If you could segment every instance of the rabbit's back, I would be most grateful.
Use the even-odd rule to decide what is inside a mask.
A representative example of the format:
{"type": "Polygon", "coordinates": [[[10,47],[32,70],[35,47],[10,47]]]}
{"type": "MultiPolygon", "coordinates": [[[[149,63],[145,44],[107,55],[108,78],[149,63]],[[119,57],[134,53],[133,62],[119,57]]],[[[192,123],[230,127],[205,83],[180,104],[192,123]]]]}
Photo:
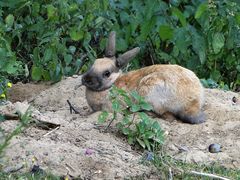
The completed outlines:
{"type": "Polygon", "coordinates": [[[193,121],[202,121],[203,120],[198,118],[204,118],[200,115],[204,100],[204,91],[199,79],[197,77],[193,72],[187,69],[177,65],[154,65],[143,68],[139,70],[133,71],[123,75],[115,81],[115,85],[119,87],[129,91],[136,90],[140,95],[145,97],[146,101],[152,105],[155,113],[162,115],[170,112],[184,120],[185,119],[193,118],[192,122],[193,121]],[[195,120],[197,116],[197,120],[195,120]]]}

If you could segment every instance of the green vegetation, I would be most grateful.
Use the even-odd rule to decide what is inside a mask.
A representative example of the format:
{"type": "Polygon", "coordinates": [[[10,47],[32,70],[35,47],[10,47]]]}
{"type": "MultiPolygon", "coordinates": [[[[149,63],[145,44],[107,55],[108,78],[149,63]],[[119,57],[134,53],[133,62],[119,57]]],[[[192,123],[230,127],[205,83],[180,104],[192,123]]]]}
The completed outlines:
{"type": "MultiPolygon", "coordinates": [[[[4,153],[4,151],[12,138],[17,135],[21,133],[29,124],[31,119],[30,114],[31,116],[31,112],[30,110],[26,110],[28,111],[24,114],[19,114],[19,122],[15,128],[12,132],[5,132],[0,126],[0,160],[3,157],[4,153]]],[[[1,114],[0,115],[0,123],[6,120],[5,116],[1,114]]],[[[1,169],[1,163],[0,165],[0,171],[1,169]]]]}
{"type": "MultiPolygon", "coordinates": [[[[116,126],[120,131],[123,134],[127,137],[129,144],[133,145],[137,144],[144,148],[148,149],[150,151],[156,150],[159,146],[163,144],[163,132],[158,122],[149,117],[144,111],[148,111],[152,110],[152,106],[145,101],[143,97],[139,96],[137,92],[135,91],[128,93],[125,91],[114,86],[110,91],[110,98],[112,102],[113,117],[108,127],[111,125],[112,121],[116,120],[117,116],[121,116],[121,121],[116,124],[116,126]]],[[[108,116],[108,112],[104,111],[99,116],[99,123],[105,122],[108,116]]]]}
{"type": "Polygon", "coordinates": [[[43,173],[44,174],[40,173],[30,173],[18,174],[14,174],[4,173],[0,172],[0,180],[59,180],[64,179],[68,180],[66,177],[65,179],[57,176],[55,176],[51,174],[43,173]]]}
{"type": "MultiPolygon", "coordinates": [[[[166,0],[47,0],[1,0],[0,5],[0,98],[6,98],[7,87],[10,87],[9,81],[13,82],[22,81],[27,82],[31,80],[38,81],[42,80],[56,82],[60,80],[62,76],[69,76],[79,72],[85,72],[89,65],[93,62],[95,58],[103,56],[107,35],[114,29],[117,33],[117,52],[121,53],[133,47],[141,46],[141,53],[132,63],[128,69],[134,69],[153,64],[179,64],[192,70],[199,76],[206,87],[213,87],[236,90],[240,85],[240,5],[238,0],[176,0],[172,1],[166,0]]],[[[129,94],[121,90],[114,88],[111,94],[114,120],[118,114],[123,118],[117,125],[118,129],[127,137],[130,144],[138,144],[142,147],[152,151],[163,143],[163,133],[158,123],[146,115],[142,110],[152,110],[150,106],[138,95],[134,92],[129,94]],[[123,108],[120,97],[129,108],[123,108]]],[[[180,179],[195,179],[195,177],[188,176],[186,172],[190,169],[201,169],[208,172],[239,179],[240,171],[230,170],[214,166],[198,166],[181,163],[162,156],[154,157],[153,164],[167,174],[170,166],[174,172],[174,167],[184,169],[183,173],[173,175],[180,179]]],[[[4,136],[4,140],[0,147],[1,154],[11,138],[22,131],[26,124],[27,116],[18,127],[10,134],[4,136]]],[[[0,173],[1,178],[14,179],[14,175],[0,173]]],[[[108,112],[103,112],[99,118],[102,122],[107,118],[108,112]]],[[[24,174],[22,179],[28,178],[24,174]]],[[[0,116],[1,122],[4,117],[0,116]]],[[[0,128],[1,137],[3,132],[0,128]]]]}
{"type": "MultiPolygon", "coordinates": [[[[114,86],[110,91],[110,95],[109,96],[112,103],[112,111],[113,116],[106,129],[107,130],[114,121],[118,122],[114,124],[122,135],[126,136],[129,144],[135,146],[137,145],[143,149],[146,149],[147,151],[142,159],[142,163],[146,165],[154,165],[158,169],[157,176],[161,177],[161,179],[202,179],[204,176],[204,179],[212,179],[211,175],[216,175],[221,177],[225,177],[235,179],[240,179],[240,169],[229,169],[214,163],[210,165],[207,165],[195,163],[187,163],[180,160],[176,160],[167,153],[164,149],[164,133],[160,126],[158,122],[148,116],[146,113],[152,110],[152,107],[145,101],[143,97],[139,96],[135,90],[129,93],[114,86]],[[209,173],[204,175],[197,175],[191,171],[195,171],[201,173],[209,173]]],[[[103,111],[99,116],[98,123],[105,123],[109,116],[109,112],[103,111]]],[[[208,84],[214,86],[214,83],[209,80],[208,84]]],[[[133,177],[133,179],[141,179],[145,177],[133,177]]]]}
{"type": "MultiPolygon", "coordinates": [[[[3,167],[4,159],[4,153],[12,138],[15,136],[19,135],[22,131],[28,127],[31,121],[31,111],[29,107],[28,110],[23,114],[18,113],[19,118],[19,122],[16,126],[11,132],[7,132],[3,130],[0,126],[0,180],[17,180],[15,179],[24,180],[57,180],[64,179],[59,177],[46,172],[41,169],[37,169],[34,171],[19,174],[19,173],[4,172],[2,168],[3,167]]],[[[0,123],[6,120],[6,119],[7,118],[0,114],[0,123]]],[[[67,176],[65,178],[67,180],[67,176]]]]}
{"type": "Polygon", "coordinates": [[[197,0],[179,0],[175,1],[151,0],[124,0],[120,1],[102,0],[48,0],[22,0],[16,1],[0,1],[0,76],[1,82],[0,91],[4,92],[6,85],[3,80],[7,78],[13,81],[46,80],[59,81],[63,75],[69,75],[85,71],[87,67],[95,58],[103,56],[107,34],[112,30],[117,31],[117,52],[121,53],[132,47],[141,46],[141,54],[132,64],[131,68],[136,69],[150,64],[163,63],[179,64],[195,71],[200,78],[206,79],[210,78],[219,84],[225,84],[233,90],[240,85],[240,53],[239,49],[240,43],[240,7],[237,0],[215,0],[211,1],[197,0]],[[82,59],[86,54],[87,60],[82,59]]]}
{"type": "Polygon", "coordinates": [[[164,179],[169,179],[172,175],[173,179],[176,179],[192,180],[199,179],[205,179],[207,180],[214,179],[209,176],[201,176],[197,175],[192,172],[193,171],[204,173],[208,173],[214,175],[218,175],[218,176],[237,180],[240,179],[240,170],[238,169],[228,169],[219,165],[220,164],[215,164],[215,163],[207,165],[201,164],[186,163],[179,160],[176,160],[169,156],[164,153],[162,154],[155,154],[155,155],[152,161],[150,162],[145,161],[145,163],[152,163],[159,170],[160,174],[160,176],[164,179]]]}

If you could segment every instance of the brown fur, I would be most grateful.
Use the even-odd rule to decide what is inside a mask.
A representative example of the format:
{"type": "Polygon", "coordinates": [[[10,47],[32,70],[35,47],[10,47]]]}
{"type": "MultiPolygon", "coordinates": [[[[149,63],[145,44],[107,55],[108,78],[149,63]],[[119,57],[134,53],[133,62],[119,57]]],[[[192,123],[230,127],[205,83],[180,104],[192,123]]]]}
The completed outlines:
{"type": "MultiPolygon", "coordinates": [[[[118,77],[114,84],[118,87],[126,90],[127,91],[137,90],[140,95],[145,97],[148,102],[153,105],[155,114],[162,115],[171,113],[180,118],[183,116],[183,118],[188,117],[196,117],[201,111],[203,105],[204,99],[203,92],[203,88],[199,80],[193,72],[180,66],[174,65],[155,65],[146,67],[139,70],[128,72],[130,73],[123,74],[118,77]],[[158,102],[163,102],[159,105],[154,103],[158,99],[162,92],[159,90],[154,97],[149,97],[149,94],[153,88],[159,85],[157,84],[162,84],[163,90],[165,88],[173,93],[166,93],[171,97],[160,97],[165,99],[158,102]]],[[[111,103],[108,98],[108,90],[98,92],[87,90],[86,92],[87,99],[90,105],[94,110],[111,109],[111,103]]]]}
{"type": "MultiPolygon", "coordinates": [[[[87,87],[86,92],[87,101],[94,111],[111,109],[111,103],[108,96],[109,88],[114,84],[118,87],[128,91],[136,90],[141,96],[145,97],[145,100],[153,106],[153,110],[156,114],[161,115],[172,114],[182,120],[182,121],[194,124],[205,122],[205,116],[202,111],[202,107],[204,103],[204,91],[199,79],[197,77],[192,71],[177,65],[153,65],[137,70],[122,74],[120,68],[123,66],[139,52],[139,47],[132,50],[125,53],[118,58],[107,58],[97,59],[91,68],[83,77],[82,83],[87,87]],[[106,72],[111,72],[110,76],[105,76],[106,72]],[[97,86],[95,87],[93,82],[97,82],[97,86]]],[[[113,39],[111,42],[115,42],[113,39]]],[[[112,47],[111,51],[114,50],[112,47]]]]}

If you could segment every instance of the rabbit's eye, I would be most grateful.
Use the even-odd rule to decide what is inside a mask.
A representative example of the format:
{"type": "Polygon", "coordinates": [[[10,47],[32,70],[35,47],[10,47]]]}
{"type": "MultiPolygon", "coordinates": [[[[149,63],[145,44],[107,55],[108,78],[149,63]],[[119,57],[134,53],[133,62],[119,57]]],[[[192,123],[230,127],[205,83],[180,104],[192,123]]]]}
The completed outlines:
{"type": "Polygon", "coordinates": [[[111,75],[110,71],[106,70],[108,71],[106,71],[103,73],[103,77],[107,78],[111,75]]]}

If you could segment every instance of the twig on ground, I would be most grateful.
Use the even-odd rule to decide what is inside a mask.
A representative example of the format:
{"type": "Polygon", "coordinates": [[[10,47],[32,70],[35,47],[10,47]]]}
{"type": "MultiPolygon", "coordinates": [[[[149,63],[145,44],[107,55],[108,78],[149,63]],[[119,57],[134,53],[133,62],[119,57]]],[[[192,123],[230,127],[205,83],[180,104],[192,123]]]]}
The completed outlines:
{"type": "Polygon", "coordinates": [[[169,176],[168,180],[173,180],[173,177],[171,167],[169,167],[169,176]]]}
{"type": "Polygon", "coordinates": [[[113,115],[113,117],[108,125],[105,129],[104,132],[106,132],[111,125],[114,120],[116,119],[117,114],[114,110],[113,115]]]}
{"type": "Polygon", "coordinates": [[[71,115],[73,110],[75,113],[76,114],[80,114],[80,112],[75,109],[72,105],[68,99],[67,102],[70,108],[70,113],[71,115]]]}
{"type": "Polygon", "coordinates": [[[42,136],[45,137],[52,133],[60,128],[60,126],[57,127],[51,131],[50,131],[47,133],[42,136]]]}
{"type": "Polygon", "coordinates": [[[189,173],[201,176],[204,176],[217,179],[224,180],[230,180],[230,179],[216,175],[212,174],[199,172],[195,171],[190,171],[189,173]]]}
{"type": "Polygon", "coordinates": [[[33,123],[33,127],[34,126],[41,129],[46,130],[51,130],[56,128],[60,126],[60,124],[52,123],[54,122],[49,122],[42,120],[40,120],[42,119],[35,116],[34,118],[36,119],[30,123],[33,123]]]}
{"type": "Polygon", "coordinates": [[[4,169],[3,168],[3,172],[7,173],[11,173],[16,172],[23,168],[25,166],[22,164],[17,164],[16,166],[8,167],[4,169]]]}
{"type": "Polygon", "coordinates": [[[71,169],[72,172],[76,172],[76,171],[73,167],[66,163],[65,162],[66,167],[65,167],[69,172],[71,169]]]}
{"type": "Polygon", "coordinates": [[[7,114],[3,114],[4,119],[7,120],[19,120],[19,118],[20,120],[19,115],[15,114],[11,114],[5,113],[7,114]]]}

